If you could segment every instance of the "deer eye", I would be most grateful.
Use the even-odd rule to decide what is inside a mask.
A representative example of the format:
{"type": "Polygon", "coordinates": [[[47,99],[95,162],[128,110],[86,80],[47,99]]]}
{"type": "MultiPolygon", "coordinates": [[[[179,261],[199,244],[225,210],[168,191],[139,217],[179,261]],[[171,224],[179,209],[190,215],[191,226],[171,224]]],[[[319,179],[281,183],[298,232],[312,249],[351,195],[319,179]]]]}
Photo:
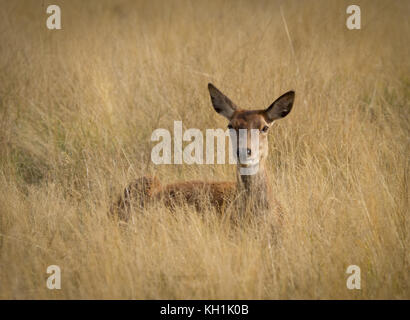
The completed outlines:
{"type": "Polygon", "coordinates": [[[267,132],[269,128],[268,126],[264,126],[261,131],[263,132],[267,132]]]}

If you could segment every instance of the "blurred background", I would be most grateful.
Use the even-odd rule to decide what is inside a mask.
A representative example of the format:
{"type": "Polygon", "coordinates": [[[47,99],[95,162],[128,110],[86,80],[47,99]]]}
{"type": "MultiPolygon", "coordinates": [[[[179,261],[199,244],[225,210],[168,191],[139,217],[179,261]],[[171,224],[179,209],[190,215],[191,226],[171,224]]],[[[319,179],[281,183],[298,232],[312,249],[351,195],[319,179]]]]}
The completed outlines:
{"type": "Polygon", "coordinates": [[[409,255],[409,143],[410,51],[409,1],[355,1],[361,7],[361,30],[348,30],[346,25],[348,1],[90,1],[2,1],[0,5],[0,277],[0,298],[40,299],[123,298],[261,299],[328,298],[410,298],[409,255]],[[142,174],[157,175],[164,183],[190,179],[235,180],[235,167],[231,165],[155,165],[150,161],[152,131],[158,128],[173,130],[173,121],[182,120],[184,128],[226,128],[226,120],[213,111],[207,89],[208,81],[215,85],[241,108],[266,108],[281,94],[292,89],[297,92],[293,112],[271,131],[269,165],[273,190],[286,211],[286,220],[281,241],[273,246],[264,235],[250,229],[234,229],[220,222],[212,211],[203,219],[187,208],[172,215],[164,208],[156,208],[123,229],[106,217],[106,211],[125,185],[142,174]],[[62,290],[48,290],[45,285],[47,265],[60,264],[62,271],[62,290]],[[347,290],[345,269],[352,264],[360,265],[362,272],[362,290],[347,290]],[[48,30],[46,8],[52,4],[60,6],[62,30],[48,30]]]}

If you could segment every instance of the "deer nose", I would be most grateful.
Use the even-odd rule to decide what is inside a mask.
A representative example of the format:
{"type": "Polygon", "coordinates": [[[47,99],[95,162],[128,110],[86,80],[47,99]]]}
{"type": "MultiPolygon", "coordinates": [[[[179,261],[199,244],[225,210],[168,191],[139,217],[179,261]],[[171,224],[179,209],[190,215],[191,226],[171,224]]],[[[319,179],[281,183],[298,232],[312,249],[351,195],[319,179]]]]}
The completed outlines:
{"type": "MultiPolygon", "coordinates": [[[[250,148],[247,148],[246,150],[247,156],[250,156],[252,152],[250,148]]],[[[238,159],[240,155],[240,150],[238,148],[237,153],[238,159]]]]}

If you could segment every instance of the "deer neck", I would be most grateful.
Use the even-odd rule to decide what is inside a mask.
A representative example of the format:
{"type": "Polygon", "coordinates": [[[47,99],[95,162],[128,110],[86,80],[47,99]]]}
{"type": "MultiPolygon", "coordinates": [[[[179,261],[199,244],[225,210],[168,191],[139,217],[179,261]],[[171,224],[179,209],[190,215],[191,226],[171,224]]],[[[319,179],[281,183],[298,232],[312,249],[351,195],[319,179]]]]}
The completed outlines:
{"type": "Polygon", "coordinates": [[[268,174],[264,162],[260,162],[259,167],[256,173],[251,175],[243,175],[240,171],[240,167],[237,171],[238,191],[240,192],[242,198],[246,204],[249,204],[253,207],[257,206],[260,207],[269,207],[270,188],[268,174]]]}

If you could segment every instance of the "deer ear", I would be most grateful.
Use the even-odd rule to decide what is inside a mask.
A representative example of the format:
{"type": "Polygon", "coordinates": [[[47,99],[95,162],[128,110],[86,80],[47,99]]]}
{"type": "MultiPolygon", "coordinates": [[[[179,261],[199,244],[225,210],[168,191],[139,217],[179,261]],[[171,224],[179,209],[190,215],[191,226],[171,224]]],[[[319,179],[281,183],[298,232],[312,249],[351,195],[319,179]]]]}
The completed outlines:
{"type": "Polygon", "coordinates": [[[293,91],[289,91],[281,96],[272,103],[265,111],[265,117],[268,122],[271,122],[278,119],[283,118],[289,114],[292,109],[293,104],[295,96],[295,92],[293,91]]]}
{"type": "Polygon", "coordinates": [[[212,104],[216,112],[220,114],[229,120],[231,119],[234,113],[237,108],[235,104],[227,97],[221,92],[213,85],[210,82],[208,85],[208,89],[210,93],[211,99],[212,104]]]}

